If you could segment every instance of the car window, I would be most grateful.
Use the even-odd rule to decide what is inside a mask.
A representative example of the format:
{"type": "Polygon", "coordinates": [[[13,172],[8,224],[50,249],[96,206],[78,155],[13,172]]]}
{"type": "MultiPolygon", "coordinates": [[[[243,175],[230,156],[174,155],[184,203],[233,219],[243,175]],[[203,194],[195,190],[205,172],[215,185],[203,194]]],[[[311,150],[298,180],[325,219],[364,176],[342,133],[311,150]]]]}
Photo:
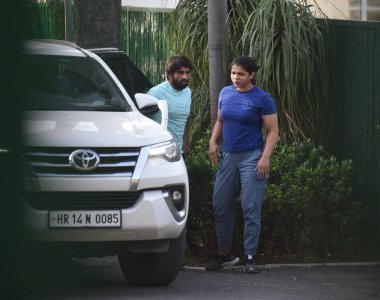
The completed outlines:
{"type": "MultiPolygon", "coordinates": [[[[99,52],[94,52],[99,55],[111,69],[118,78],[130,96],[135,105],[137,106],[135,95],[137,93],[147,93],[153,85],[149,80],[143,73],[129,58],[125,53],[115,52],[99,52]]],[[[157,112],[159,110],[157,105],[151,105],[138,110],[145,115],[150,116],[157,112]]]]}
{"type": "Polygon", "coordinates": [[[137,93],[144,93],[148,92],[151,87],[153,86],[150,82],[145,76],[126,56],[118,57],[108,57],[102,56],[103,59],[112,70],[121,82],[133,100],[135,101],[134,96],[137,93]]]}
{"type": "Polygon", "coordinates": [[[119,89],[111,77],[100,64],[90,57],[72,57],[40,55],[28,55],[26,58],[26,81],[28,96],[25,109],[32,110],[51,110],[96,111],[132,111],[132,109],[119,89]]]}

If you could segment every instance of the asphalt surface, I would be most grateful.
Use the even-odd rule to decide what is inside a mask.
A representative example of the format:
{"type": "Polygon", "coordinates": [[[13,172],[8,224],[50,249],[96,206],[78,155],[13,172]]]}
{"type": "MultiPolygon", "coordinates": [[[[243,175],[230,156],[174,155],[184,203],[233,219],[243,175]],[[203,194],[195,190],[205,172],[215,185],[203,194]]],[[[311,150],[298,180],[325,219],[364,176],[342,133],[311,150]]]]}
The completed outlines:
{"type": "Polygon", "coordinates": [[[168,286],[162,287],[131,287],[125,281],[115,257],[108,257],[101,259],[73,259],[68,268],[60,274],[50,273],[47,278],[32,286],[29,290],[25,299],[179,299],[303,299],[332,299],[336,300],[357,299],[380,299],[380,262],[370,263],[356,263],[317,265],[306,264],[288,265],[270,265],[260,266],[261,272],[257,274],[243,274],[241,267],[232,267],[214,272],[207,272],[202,268],[184,267],[177,276],[176,280],[168,286]]]}

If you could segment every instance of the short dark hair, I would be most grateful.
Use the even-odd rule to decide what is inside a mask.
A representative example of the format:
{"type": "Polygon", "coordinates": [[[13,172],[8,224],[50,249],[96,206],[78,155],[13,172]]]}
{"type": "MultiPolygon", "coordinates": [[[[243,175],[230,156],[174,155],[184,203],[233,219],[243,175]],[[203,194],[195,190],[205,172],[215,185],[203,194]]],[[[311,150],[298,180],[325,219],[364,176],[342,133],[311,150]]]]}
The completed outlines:
{"type": "Polygon", "coordinates": [[[241,66],[242,67],[249,73],[257,72],[257,71],[260,67],[261,66],[257,65],[256,61],[254,58],[247,56],[242,56],[234,58],[230,65],[230,69],[233,65],[241,66]]]}
{"type": "Polygon", "coordinates": [[[191,72],[192,68],[193,67],[191,62],[190,59],[185,56],[181,55],[175,55],[177,56],[172,56],[167,60],[166,67],[166,73],[173,75],[174,73],[183,67],[186,67],[190,69],[191,72]]]}

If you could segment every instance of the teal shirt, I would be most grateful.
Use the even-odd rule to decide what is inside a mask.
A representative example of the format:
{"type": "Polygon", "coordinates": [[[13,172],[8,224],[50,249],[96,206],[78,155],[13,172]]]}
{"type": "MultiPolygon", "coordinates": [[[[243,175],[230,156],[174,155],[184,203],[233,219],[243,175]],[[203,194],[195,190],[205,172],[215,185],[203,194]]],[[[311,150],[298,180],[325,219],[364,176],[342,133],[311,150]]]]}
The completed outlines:
{"type": "MultiPolygon", "coordinates": [[[[187,120],[190,113],[191,101],[191,90],[187,87],[181,91],[178,91],[172,87],[168,81],[162,83],[155,86],[148,91],[148,94],[153,96],[161,100],[166,100],[168,105],[168,130],[172,135],[174,139],[179,146],[182,151],[182,149],[184,132],[187,120]]],[[[152,116],[152,119],[159,123],[161,122],[161,112],[159,111],[152,116]]]]}

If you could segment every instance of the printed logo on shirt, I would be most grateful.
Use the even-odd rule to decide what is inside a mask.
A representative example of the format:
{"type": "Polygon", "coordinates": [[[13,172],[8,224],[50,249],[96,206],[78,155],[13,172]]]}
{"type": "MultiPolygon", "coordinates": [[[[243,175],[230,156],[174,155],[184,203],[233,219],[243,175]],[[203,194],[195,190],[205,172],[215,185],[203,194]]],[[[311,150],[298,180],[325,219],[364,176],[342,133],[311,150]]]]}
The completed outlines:
{"type": "Polygon", "coordinates": [[[252,110],[252,108],[253,106],[251,101],[249,100],[245,100],[242,104],[242,108],[245,110],[252,110]]]}

